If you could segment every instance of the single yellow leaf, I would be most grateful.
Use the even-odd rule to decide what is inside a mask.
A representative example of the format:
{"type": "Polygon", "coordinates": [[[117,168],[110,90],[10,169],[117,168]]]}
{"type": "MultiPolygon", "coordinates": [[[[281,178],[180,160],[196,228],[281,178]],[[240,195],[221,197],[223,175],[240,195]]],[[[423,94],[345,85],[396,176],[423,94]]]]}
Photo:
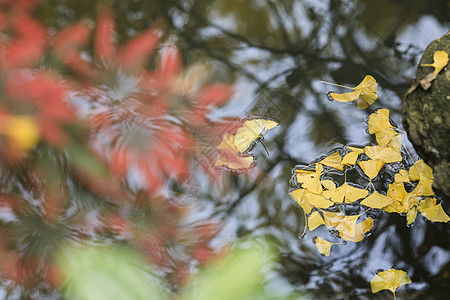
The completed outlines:
{"type": "Polygon", "coordinates": [[[400,153],[401,152],[403,136],[402,134],[398,134],[390,140],[390,141],[387,145],[387,147],[391,148],[396,151],[400,153]]]}
{"type": "Polygon", "coordinates": [[[385,163],[379,160],[368,160],[366,161],[359,161],[358,164],[366,175],[371,179],[375,178],[378,174],[382,167],[383,167],[385,163]]]}
{"type": "Polygon", "coordinates": [[[345,217],[345,215],[343,213],[339,212],[333,212],[323,211],[324,221],[327,228],[334,228],[340,224],[343,220],[345,217]]]}
{"type": "Polygon", "coordinates": [[[437,77],[437,76],[442,69],[448,64],[449,60],[448,53],[444,51],[440,50],[438,51],[436,51],[433,56],[433,63],[431,64],[423,64],[420,66],[430,66],[435,68],[434,73],[435,77],[437,77]]]}
{"type": "Polygon", "coordinates": [[[302,208],[304,210],[305,214],[309,214],[312,209],[314,208],[304,196],[305,190],[303,189],[298,189],[291,192],[290,193],[291,198],[295,200],[302,208]]]}
{"type": "Polygon", "coordinates": [[[388,145],[394,137],[398,135],[400,133],[396,132],[393,128],[387,128],[380,131],[375,134],[378,145],[384,147],[388,145]]]}
{"type": "Polygon", "coordinates": [[[317,236],[315,244],[317,248],[320,253],[326,256],[330,256],[331,246],[334,244],[322,238],[318,237],[317,236]]]}
{"type": "Polygon", "coordinates": [[[395,177],[394,181],[397,182],[410,182],[409,177],[408,171],[407,171],[403,169],[396,174],[395,173],[395,177]]]}
{"type": "Polygon", "coordinates": [[[308,227],[310,231],[312,231],[321,225],[325,225],[325,223],[322,217],[319,212],[315,211],[309,216],[308,221],[308,227]]]}
{"type": "Polygon", "coordinates": [[[422,175],[419,180],[418,184],[417,185],[413,191],[412,194],[418,196],[430,196],[434,195],[434,193],[432,189],[433,179],[431,179],[427,177],[422,175]]]}
{"type": "Polygon", "coordinates": [[[36,120],[32,117],[28,116],[4,116],[0,122],[0,132],[9,138],[14,146],[18,148],[18,150],[26,151],[34,147],[38,143],[40,136],[39,127],[36,120]]]}
{"type": "Polygon", "coordinates": [[[329,155],[318,163],[343,171],[343,167],[341,164],[341,157],[339,151],[338,151],[329,155]]]}
{"type": "Polygon", "coordinates": [[[373,192],[373,193],[362,201],[361,204],[372,208],[381,209],[386,206],[390,204],[395,200],[391,198],[381,194],[376,191],[373,192]]]}
{"type": "Polygon", "coordinates": [[[394,200],[401,201],[405,198],[408,193],[406,191],[403,183],[399,182],[400,183],[395,183],[389,184],[388,190],[387,192],[387,196],[394,199],[394,200]]]}
{"type": "Polygon", "coordinates": [[[406,215],[407,224],[410,225],[415,221],[417,214],[417,209],[415,206],[408,210],[408,211],[406,215]]]}
{"type": "Polygon", "coordinates": [[[303,188],[307,190],[312,193],[319,194],[321,194],[323,190],[322,186],[320,182],[320,178],[322,174],[323,170],[323,168],[321,164],[317,163],[316,166],[316,171],[314,172],[302,173],[297,173],[296,176],[297,182],[301,183],[303,188]]]}
{"type": "Polygon", "coordinates": [[[355,230],[355,235],[354,237],[340,233],[342,232],[339,233],[340,237],[347,241],[358,242],[365,238],[367,232],[368,232],[373,228],[374,222],[373,218],[369,217],[359,223],[356,223],[355,230]]]}
{"type": "Polygon", "coordinates": [[[431,179],[434,179],[433,175],[433,171],[431,167],[429,167],[422,159],[417,161],[413,164],[409,170],[409,179],[412,180],[418,180],[420,179],[420,175],[427,177],[431,179]]]}
{"type": "Polygon", "coordinates": [[[377,98],[377,93],[378,89],[376,81],[371,75],[367,75],[359,85],[354,88],[345,87],[354,90],[353,92],[343,93],[342,94],[336,93],[330,93],[331,98],[337,101],[342,102],[349,102],[357,100],[357,107],[362,109],[366,108],[374,102],[377,98]]]}
{"type": "Polygon", "coordinates": [[[275,128],[278,124],[277,122],[271,120],[259,119],[253,119],[247,120],[242,124],[242,127],[237,128],[234,138],[234,144],[238,152],[242,153],[246,151],[255,140],[265,135],[269,129],[275,128]]]}
{"type": "Polygon", "coordinates": [[[328,190],[331,190],[336,188],[336,184],[331,180],[322,180],[320,181],[322,185],[322,186],[328,190]]]}
{"type": "MultiPolygon", "coordinates": [[[[429,220],[433,222],[442,222],[446,223],[446,222],[450,221],[450,217],[447,215],[442,207],[442,203],[440,203],[436,205],[432,205],[429,207],[425,207],[430,204],[428,203],[423,204],[425,205],[421,205],[424,200],[422,200],[418,206],[418,209],[421,214],[429,220]]],[[[436,200],[434,198],[434,204],[436,200]]]]}
{"type": "Polygon", "coordinates": [[[247,169],[251,167],[255,159],[251,156],[246,155],[242,155],[238,153],[236,148],[234,144],[234,139],[233,135],[227,133],[224,136],[220,144],[216,147],[217,155],[215,165],[219,167],[223,167],[224,166],[234,170],[247,169]]]}
{"type": "Polygon", "coordinates": [[[373,160],[379,160],[384,162],[385,163],[390,163],[400,161],[402,161],[402,158],[401,153],[390,147],[374,146],[366,146],[364,149],[365,154],[371,158],[373,160]]]}
{"type": "Polygon", "coordinates": [[[436,198],[435,198],[428,197],[422,200],[421,200],[418,206],[419,211],[428,208],[432,208],[430,207],[436,206],[436,198]]]}
{"type": "Polygon", "coordinates": [[[408,284],[412,282],[410,278],[405,271],[393,269],[391,269],[384,271],[380,272],[370,281],[372,292],[373,294],[381,290],[388,289],[393,293],[395,299],[395,291],[402,285],[408,284]]]}
{"type": "Polygon", "coordinates": [[[312,206],[324,209],[328,208],[333,205],[335,204],[323,196],[318,194],[312,193],[305,189],[304,196],[312,206]]]}
{"type": "Polygon", "coordinates": [[[355,164],[357,159],[359,155],[359,153],[357,152],[352,151],[352,152],[347,153],[342,160],[341,163],[342,166],[349,165],[353,165],[355,164]]]}
{"type": "Polygon", "coordinates": [[[339,232],[346,236],[353,237],[357,236],[356,235],[356,223],[360,215],[353,215],[349,216],[344,216],[343,220],[335,227],[339,232]]]}
{"type": "Polygon", "coordinates": [[[356,153],[360,154],[364,153],[364,149],[356,147],[346,146],[347,148],[353,152],[358,152],[356,153]]]}
{"type": "Polygon", "coordinates": [[[374,134],[382,130],[393,127],[390,122],[389,119],[389,110],[387,109],[380,109],[373,113],[369,116],[368,126],[368,130],[370,134],[374,134]]]}
{"type": "Polygon", "coordinates": [[[325,198],[330,199],[335,203],[351,203],[359,199],[366,197],[369,191],[355,187],[354,187],[345,182],[344,184],[343,184],[339,187],[335,189],[325,191],[322,193],[325,198]]]}

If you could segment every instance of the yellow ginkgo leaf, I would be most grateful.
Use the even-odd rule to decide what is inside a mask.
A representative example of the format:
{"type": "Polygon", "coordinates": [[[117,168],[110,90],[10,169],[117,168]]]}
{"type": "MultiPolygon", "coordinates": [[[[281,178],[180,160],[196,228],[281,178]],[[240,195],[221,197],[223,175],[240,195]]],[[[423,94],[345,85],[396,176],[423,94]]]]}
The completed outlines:
{"type": "Polygon", "coordinates": [[[436,51],[433,56],[433,63],[431,64],[423,64],[420,66],[430,66],[435,68],[434,73],[435,77],[437,77],[437,76],[442,69],[448,64],[449,60],[448,53],[444,51],[440,50],[438,51],[436,51]]]}
{"type": "Polygon", "coordinates": [[[322,185],[322,186],[328,190],[331,190],[336,188],[336,184],[331,180],[322,180],[320,181],[322,185]]]}
{"type": "Polygon", "coordinates": [[[340,237],[347,241],[357,242],[361,241],[372,228],[374,224],[374,222],[373,218],[369,217],[362,221],[363,222],[356,223],[355,230],[355,235],[354,237],[340,233],[342,232],[339,233],[340,237]]]}
{"type": "Polygon", "coordinates": [[[345,216],[342,220],[335,228],[341,233],[346,236],[353,237],[357,236],[356,235],[356,223],[360,215],[353,215],[349,216],[345,216]]]}
{"type": "Polygon", "coordinates": [[[343,167],[341,164],[341,157],[339,151],[338,151],[329,155],[318,163],[343,171],[343,167]]]}
{"type": "Polygon", "coordinates": [[[384,208],[384,210],[390,213],[394,212],[399,213],[407,213],[412,207],[417,205],[419,201],[419,198],[411,193],[407,193],[402,182],[399,183],[394,183],[390,184],[387,192],[387,196],[395,200],[392,203],[384,208]]]}
{"type": "Polygon", "coordinates": [[[322,238],[318,237],[317,236],[315,243],[315,244],[317,248],[320,253],[326,256],[330,256],[331,246],[334,244],[322,238]]]}
{"type": "Polygon", "coordinates": [[[415,221],[417,214],[417,208],[415,207],[413,207],[409,210],[408,211],[406,215],[407,224],[410,225],[415,221]]]}
{"type": "Polygon", "coordinates": [[[238,152],[242,153],[246,151],[255,140],[265,135],[269,129],[275,128],[278,124],[277,122],[271,120],[259,119],[253,119],[247,120],[242,124],[242,127],[239,127],[234,135],[234,144],[238,152]]]}
{"type": "Polygon", "coordinates": [[[333,85],[339,86],[355,90],[352,92],[340,94],[336,93],[329,93],[330,97],[335,100],[341,102],[349,102],[357,100],[357,107],[362,109],[366,108],[370,105],[377,99],[377,95],[378,89],[376,81],[371,75],[367,75],[359,85],[354,88],[344,86],[340,85],[332,84],[333,85]]]}
{"type": "Polygon", "coordinates": [[[347,153],[342,160],[341,163],[342,166],[349,165],[353,165],[355,164],[357,159],[359,155],[359,153],[357,152],[352,151],[352,152],[347,153]]]}
{"type": "Polygon", "coordinates": [[[220,144],[216,147],[217,155],[215,165],[218,167],[226,167],[233,170],[246,169],[250,168],[254,162],[254,158],[252,156],[244,155],[238,153],[236,148],[234,145],[234,136],[228,133],[224,135],[224,136],[220,144]]]}
{"type": "Polygon", "coordinates": [[[370,134],[374,134],[382,130],[393,127],[390,122],[389,119],[389,110],[387,109],[380,109],[373,113],[369,116],[368,126],[368,130],[370,134]]]}
{"type": "Polygon", "coordinates": [[[418,208],[419,212],[425,217],[429,220],[433,222],[442,222],[446,223],[446,222],[450,221],[450,217],[447,215],[442,207],[441,203],[440,203],[436,205],[436,199],[428,198],[426,198],[419,203],[418,208]]]}
{"type": "Polygon", "coordinates": [[[312,193],[319,194],[321,194],[323,190],[322,186],[320,182],[320,178],[322,174],[323,170],[323,168],[321,164],[317,163],[316,166],[316,171],[314,172],[301,173],[297,172],[296,176],[297,182],[301,183],[303,188],[307,190],[312,193]]]}
{"type": "Polygon", "coordinates": [[[373,193],[362,201],[361,204],[372,208],[381,209],[392,203],[395,200],[391,198],[381,194],[376,191],[373,192],[373,193]]]}
{"type": "Polygon", "coordinates": [[[407,171],[403,169],[396,174],[395,173],[395,177],[394,181],[397,182],[410,182],[409,177],[408,171],[407,171]]]}
{"type": "Polygon", "coordinates": [[[398,135],[400,133],[396,132],[393,128],[387,128],[382,130],[381,130],[375,134],[378,145],[384,147],[388,145],[394,137],[398,135]]]}
{"type": "Polygon", "coordinates": [[[368,179],[372,179],[376,177],[381,169],[384,165],[385,163],[379,160],[368,160],[366,161],[359,161],[358,164],[361,168],[364,173],[370,178],[368,179]]]}
{"type": "Polygon", "coordinates": [[[371,158],[373,160],[379,160],[384,162],[385,163],[390,163],[400,161],[402,161],[402,157],[400,152],[397,151],[390,147],[374,146],[366,146],[364,149],[365,154],[371,158]]]}
{"type": "Polygon", "coordinates": [[[347,146],[346,147],[353,152],[358,152],[356,153],[360,154],[364,153],[364,149],[362,148],[347,146]]]}
{"type": "Polygon", "coordinates": [[[323,196],[318,194],[312,193],[307,190],[305,190],[303,198],[304,197],[305,197],[311,205],[315,207],[324,209],[328,208],[333,205],[334,205],[334,203],[330,201],[323,196]]]}
{"type": "Polygon", "coordinates": [[[308,227],[310,231],[312,231],[321,225],[325,225],[325,223],[322,217],[319,212],[315,211],[309,216],[308,221],[308,227]]]}
{"type": "Polygon", "coordinates": [[[0,121],[0,133],[3,134],[9,138],[14,146],[19,150],[26,151],[32,148],[38,143],[40,135],[39,131],[39,127],[36,120],[32,117],[28,116],[4,116],[0,121]]]}
{"type": "Polygon", "coordinates": [[[391,148],[396,151],[400,153],[402,148],[403,135],[402,134],[398,134],[390,140],[390,141],[387,145],[387,147],[391,148]]]}
{"type": "Polygon", "coordinates": [[[311,205],[306,197],[304,197],[305,190],[303,189],[298,189],[291,192],[290,193],[291,198],[295,200],[302,208],[304,210],[305,214],[309,214],[310,212],[314,207],[311,205]]]}
{"type": "Polygon", "coordinates": [[[339,212],[333,212],[323,211],[324,220],[325,224],[328,228],[334,228],[340,224],[343,220],[345,217],[345,215],[343,213],[339,212]]]}
{"type": "Polygon", "coordinates": [[[434,193],[432,189],[433,179],[431,179],[428,177],[421,175],[419,181],[417,185],[413,191],[412,194],[418,196],[430,196],[434,195],[434,193]]]}
{"type": "Polygon", "coordinates": [[[408,284],[412,282],[410,278],[405,271],[393,269],[391,269],[384,271],[380,272],[370,281],[372,292],[373,294],[381,290],[388,289],[393,293],[395,299],[395,291],[402,285],[408,284]]]}
{"type": "Polygon", "coordinates": [[[351,203],[355,201],[365,197],[368,195],[368,191],[360,188],[354,187],[345,182],[344,184],[337,188],[332,190],[328,190],[323,192],[323,196],[326,198],[330,199],[335,203],[351,203]]]}
{"type": "Polygon", "coordinates": [[[433,171],[431,167],[429,167],[422,159],[417,161],[413,164],[409,170],[409,179],[412,180],[419,180],[421,175],[431,179],[433,179],[433,171]]]}

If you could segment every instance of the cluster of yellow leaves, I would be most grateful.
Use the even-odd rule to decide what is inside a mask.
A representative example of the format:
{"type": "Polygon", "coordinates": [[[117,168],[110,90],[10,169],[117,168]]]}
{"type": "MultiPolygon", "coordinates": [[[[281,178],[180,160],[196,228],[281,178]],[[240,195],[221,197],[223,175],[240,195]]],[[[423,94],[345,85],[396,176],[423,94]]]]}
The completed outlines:
{"type": "Polygon", "coordinates": [[[11,143],[11,145],[20,151],[26,151],[32,148],[36,145],[39,140],[40,136],[39,127],[36,120],[32,117],[28,116],[18,116],[9,115],[5,116],[0,116],[0,134],[1,134],[8,138],[11,143]]]}
{"type": "Polygon", "coordinates": [[[371,76],[367,75],[358,86],[354,87],[350,87],[344,86],[322,81],[324,83],[342,87],[354,90],[353,92],[344,93],[340,94],[331,92],[330,91],[329,96],[333,99],[340,102],[352,102],[357,99],[357,107],[361,109],[365,109],[370,105],[374,103],[378,96],[377,95],[378,89],[376,80],[371,76]]]}
{"type": "Polygon", "coordinates": [[[250,119],[243,122],[242,126],[237,129],[235,134],[226,133],[223,137],[221,143],[216,147],[217,153],[216,161],[215,165],[218,167],[225,167],[233,170],[246,169],[250,168],[254,161],[254,157],[246,153],[246,152],[252,143],[259,138],[263,137],[268,131],[279,124],[275,121],[263,119],[250,119]]]}
{"type": "MultiPolygon", "coordinates": [[[[315,164],[315,170],[295,169],[296,184],[301,186],[289,194],[301,206],[307,216],[309,230],[312,231],[324,224],[327,228],[337,230],[340,237],[347,241],[360,242],[375,223],[372,218],[361,218],[362,214],[347,216],[342,213],[326,211],[330,206],[353,203],[362,199],[360,205],[375,209],[381,209],[390,213],[405,213],[408,224],[413,224],[418,212],[432,222],[449,222],[450,218],[445,212],[440,203],[438,205],[432,189],[433,175],[432,169],[422,160],[416,162],[408,169],[398,170],[385,195],[373,189],[371,193],[367,188],[385,164],[402,162],[401,141],[398,129],[393,126],[389,120],[389,110],[381,109],[369,116],[368,127],[369,133],[376,135],[378,145],[372,145],[362,148],[346,146],[344,151],[335,151],[325,157],[315,164]],[[360,188],[345,181],[338,187],[334,181],[322,178],[325,173],[324,166],[341,171],[351,168],[359,168],[369,179],[369,183],[366,188],[360,188]],[[414,188],[410,193],[405,190],[405,183],[414,188]]],[[[319,252],[328,256],[333,243],[321,238],[316,238],[316,246],[319,252]]]]}
{"type": "Polygon", "coordinates": [[[370,282],[372,293],[375,293],[381,290],[387,289],[391,291],[394,295],[394,299],[396,299],[395,292],[399,286],[408,284],[412,282],[410,278],[405,271],[393,269],[388,270],[379,272],[376,276],[374,276],[370,282]]]}

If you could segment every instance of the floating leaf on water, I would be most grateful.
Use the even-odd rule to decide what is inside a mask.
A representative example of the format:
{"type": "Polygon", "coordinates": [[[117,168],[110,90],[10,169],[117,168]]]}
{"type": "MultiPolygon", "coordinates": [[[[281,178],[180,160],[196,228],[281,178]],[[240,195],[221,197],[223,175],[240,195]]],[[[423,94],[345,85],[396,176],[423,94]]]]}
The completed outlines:
{"type": "Polygon", "coordinates": [[[328,190],[331,190],[336,188],[336,184],[331,180],[322,180],[320,181],[322,185],[322,186],[328,190]]]}
{"type": "Polygon", "coordinates": [[[318,163],[320,163],[327,166],[343,171],[343,167],[341,164],[341,157],[339,151],[337,151],[329,155],[325,158],[318,163]]]}
{"type": "Polygon", "coordinates": [[[410,225],[415,221],[417,214],[417,209],[415,206],[413,207],[409,210],[408,211],[406,215],[407,224],[410,225]]]}
{"type": "Polygon", "coordinates": [[[368,232],[373,228],[374,222],[373,218],[369,217],[359,223],[356,223],[355,228],[355,236],[350,236],[343,233],[339,233],[340,237],[347,241],[358,242],[365,238],[367,232],[368,232]]]}
{"type": "Polygon", "coordinates": [[[318,163],[317,165],[316,163],[316,171],[314,172],[302,173],[297,173],[296,177],[297,181],[297,182],[302,183],[302,187],[312,193],[319,194],[321,194],[323,190],[320,180],[321,174],[322,176],[323,169],[322,165],[318,163]]]}
{"type": "Polygon", "coordinates": [[[390,122],[389,119],[389,110],[387,109],[380,109],[373,113],[369,116],[368,126],[368,130],[370,134],[375,134],[380,131],[388,128],[392,128],[393,127],[390,122]]]}
{"type": "Polygon", "coordinates": [[[305,190],[304,195],[303,197],[307,199],[309,203],[310,204],[315,207],[324,209],[328,208],[333,205],[334,205],[334,203],[330,201],[323,196],[318,194],[312,193],[307,190],[305,190]]]}
{"type": "Polygon", "coordinates": [[[330,256],[331,246],[334,244],[322,238],[318,237],[317,236],[315,244],[317,248],[320,253],[326,256],[330,256]]]}
{"type": "Polygon", "coordinates": [[[428,177],[424,176],[420,176],[419,182],[412,193],[412,194],[418,196],[430,196],[434,195],[434,193],[432,189],[433,179],[431,179],[428,177]]]}
{"type": "Polygon", "coordinates": [[[441,203],[440,203],[436,205],[436,198],[427,198],[419,202],[418,208],[419,212],[425,217],[429,220],[433,222],[446,222],[450,221],[450,217],[447,215],[442,207],[441,203]]]}
{"type": "Polygon", "coordinates": [[[336,93],[332,93],[334,92],[329,93],[330,97],[335,100],[341,102],[351,102],[357,99],[357,107],[361,109],[365,109],[370,105],[377,99],[377,95],[378,89],[376,81],[371,75],[367,75],[359,85],[353,88],[329,83],[330,84],[343,87],[354,90],[353,92],[343,93],[342,94],[336,93]]]}
{"type": "Polygon", "coordinates": [[[254,161],[254,157],[246,155],[241,155],[237,150],[234,144],[234,136],[228,133],[226,133],[222,139],[221,143],[216,147],[217,155],[215,164],[217,167],[221,167],[225,166],[233,170],[246,169],[250,168],[254,161]]]}
{"type": "Polygon", "coordinates": [[[393,269],[390,269],[385,271],[380,272],[370,281],[372,292],[373,294],[381,290],[387,289],[391,291],[394,295],[395,300],[395,291],[402,285],[408,284],[412,282],[410,278],[405,271],[393,269]]]}
{"type": "Polygon", "coordinates": [[[407,171],[403,169],[396,174],[395,173],[395,177],[394,181],[397,182],[410,182],[409,177],[408,171],[407,171]]]}
{"type": "Polygon", "coordinates": [[[355,164],[357,159],[359,155],[359,153],[357,152],[352,151],[352,152],[347,153],[342,160],[341,163],[342,166],[349,165],[353,165],[355,164]]]}
{"type": "Polygon", "coordinates": [[[371,158],[373,160],[379,160],[384,162],[385,163],[390,163],[395,162],[402,161],[402,158],[401,153],[390,147],[374,146],[366,146],[364,149],[365,154],[371,158]]]}
{"type": "Polygon", "coordinates": [[[429,167],[422,159],[417,161],[410,167],[409,172],[409,179],[412,180],[419,180],[421,175],[431,179],[434,179],[433,175],[433,171],[431,167],[429,167]]]}
{"type": "Polygon", "coordinates": [[[366,161],[359,161],[358,164],[361,168],[364,173],[370,178],[368,179],[372,179],[376,177],[381,169],[384,165],[385,163],[379,160],[368,160],[366,161]]]}
{"type": "Polygon", "coordinates": [[[309,216],[308,221],[308,227],[310,231],[312,231],[321,225],[325,225],[325,223],[322,217],[318,211],[315,211],[309,216]]]}
{"type": "Polygon", "coordinates": [[[419,203],[419,198],[411,193],[407,193],[404,187],[404,184],[400,182],[401,183],[394,183],[390,184],[387,192],[387,196],[395,200],[392,203],[384,208],[385,211],[390,212],[403,213],[407,213],[411,208],[419,203]]]}
{"type": "Polygon", "coordinates": [[[290,193],[291,198],[295,200],[302,208],[304,210],[305,214],[309,214],[310,212],[314,207],[311,205],[306,197],[304,197],[305,190],[303,189],[298,189],[291,192],[290,193]]]}
{"type": "Polygon", "coordinates": [[[395,200],[391,198],[381,194],[376,191],[373,192],[373,193],[362,201],[361,204],[369,207],[377,209],[381,209],[392,203],[395,200]]]}
{"type": "Polygon", "coordinates": [[[396,132],[393,128],[387,128],[382,130],[381,130],[375,134],[378,145],[384,147],[388,145],[394,137],[398,135],[400,133],[396,132]]]}
{"type": "Polygon", "coordinates": [[[252,120],[247,120],[243,123],[241,127],[238,128],[234,136],[234,144],[238,152],[242,153],[246,151],[255,140],[265,135],[267,131],[277,126],[279,124],[276,122],[271,120],[261,119],[250,119],[252,120]]]}
{"type": "Polygon", "coordinates": [[[367,190],[355,187],[352,186],[347,183],[345,183],[336,189],[324,191],[323,194],[324,197],[330,199],[335,203],[351,203],[355,201],[365,197],[369,194],[367,190]]]}

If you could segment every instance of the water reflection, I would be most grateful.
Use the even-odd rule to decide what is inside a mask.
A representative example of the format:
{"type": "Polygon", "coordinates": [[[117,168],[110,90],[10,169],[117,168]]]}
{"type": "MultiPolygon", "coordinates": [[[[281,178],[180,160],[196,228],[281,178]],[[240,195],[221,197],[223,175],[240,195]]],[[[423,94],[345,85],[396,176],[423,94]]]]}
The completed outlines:
{"type": "MultiPolygon", "coordinates": [[[[431,224],[419,218],[411,228],[406,227],[404,217],[394,214],[381,213],[377,217],[377,223],[370,236],[354,246],[347,245],[328,258],[320,257],[314,248],[311,235],[307,233],[303,239],[299,238],[304,222],[303,212],[288,196],[288,183],[292,167],[300,163],[307,163],[334,147],[334,143],[351,144],[365,144],[371,140],[364,133],[366,114],[379,107],[388,108],[395,122],[400,125],[401,96],[408,86],[420,55],[427,43],[445,33],[445,28],[439,26],[449,19],[447,1],[419,1],[412,5],[403,1],[323,1],[250,1],[229,0],[217,1],[112,1],[119,30],[119,40],[143,30],[156,21],[164,24],[183,52],[184,58],[189,62],[203,61],[212,67],[215,80],[237,82],[252,92],[236,94],[244,98],[233,101],[216,115],[258,116],[277,119],[281,124],[265,142],[271,156],[266,156],[262,147],[255,147],[253,151],[260,154],[257,163],[260,171],[249,177],[229,178],[226,189],[220,192],[213,186],[203,189],[202,199],[195,204],[199,216],[213,216],[221,219],[224,226],[223,239],[232,239],[236,236],[269,234],[279,250],[281,259],[278,271],[299,290],[307,289],[320,299],[363,299],[387,296],[384,291],[372,296],[368,282],[378,269],[395,266],[407,271],[414,282],[397,294],[411,299],[441,299],[450,289],[446,275],[449,271],[449,226],[445,224],[431,224]],[[379,99],[366,111],[357,110],[355,105],[329,102],[326,97],[329,87],[320,84],[319,79],[355,86],[368,74],[374,75],[380,85],[379,99]]],[[[95,9],[92,3],[87,4],[72,0],[64,1],[48,0],[37,14],[57,29],[84,16],[94,19],[95,9]]]]}

